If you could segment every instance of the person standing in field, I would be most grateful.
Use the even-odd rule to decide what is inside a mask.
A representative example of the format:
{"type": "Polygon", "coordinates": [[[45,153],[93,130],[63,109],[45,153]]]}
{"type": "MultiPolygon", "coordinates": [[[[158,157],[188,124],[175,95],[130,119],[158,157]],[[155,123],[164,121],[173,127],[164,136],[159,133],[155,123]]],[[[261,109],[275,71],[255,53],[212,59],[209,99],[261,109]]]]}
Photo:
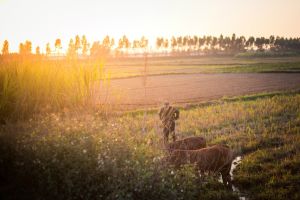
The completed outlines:
{"type": "Polygon", "coordinates": [[[165,102],[163,107],[160,109],[159,113],[159,117],[162,123],[163,127],[164,140],[165,144],[167,143],[169,138],[169,134],[173,135],[172,136],[173,141],[176,141],[175,130],[175,119],[176,121],[179,117],[179,110],[169,105],[169,102],[165,102]]]}

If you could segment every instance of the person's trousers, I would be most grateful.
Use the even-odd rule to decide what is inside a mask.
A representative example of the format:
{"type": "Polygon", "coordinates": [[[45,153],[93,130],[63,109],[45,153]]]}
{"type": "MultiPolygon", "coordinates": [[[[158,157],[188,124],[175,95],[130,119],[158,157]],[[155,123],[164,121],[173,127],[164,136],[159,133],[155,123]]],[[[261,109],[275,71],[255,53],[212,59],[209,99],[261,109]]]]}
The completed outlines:
{"type": "Polygon", "coordinates": [[[174,143],[175,140],[176,142],[175,129],[175,121],[171,121],[173,122],[170,122],[164,125],[163,131],[164,137],[164,141],[165,143],[168,142],[170,133],[171,135],[174,143]]]}

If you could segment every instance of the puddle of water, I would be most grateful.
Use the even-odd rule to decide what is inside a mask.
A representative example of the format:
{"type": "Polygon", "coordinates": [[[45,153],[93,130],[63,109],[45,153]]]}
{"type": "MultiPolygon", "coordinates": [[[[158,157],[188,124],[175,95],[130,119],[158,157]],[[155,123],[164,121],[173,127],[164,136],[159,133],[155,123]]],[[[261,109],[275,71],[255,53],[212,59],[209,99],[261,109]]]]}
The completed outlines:
{"type": "MultiPolygon", "coordinates": [[[[231,166],[230,175],[232,181],[233,179],[233,172],[236,168],[242,161],[242,157],[241,156],[237,156],[233,161],[231,166]]],[[[239,189],[235,186],[232,183],[232,191],[238,194],[239,198],[239,200],[248,200],[248,199],[245,194],[241,193],[239,189]]],[[[223,183],[221,176],[219,178],[219,182],[223,183]]]]}
{"type": "MultiPolygon", "coordinates": [[[[233,172],[236,168],[242,161],[242,160],[241,156],[237,156],[233,161],[231,167],[230,174],[232,181],[233,179],[233,172]]],[[[232,183],[232,190],[238,194],[239,198],[239,200],[248,200],[248,198],[244,195],[246,194],[241,193],[239,189],[235,186],[232,183]]]]}

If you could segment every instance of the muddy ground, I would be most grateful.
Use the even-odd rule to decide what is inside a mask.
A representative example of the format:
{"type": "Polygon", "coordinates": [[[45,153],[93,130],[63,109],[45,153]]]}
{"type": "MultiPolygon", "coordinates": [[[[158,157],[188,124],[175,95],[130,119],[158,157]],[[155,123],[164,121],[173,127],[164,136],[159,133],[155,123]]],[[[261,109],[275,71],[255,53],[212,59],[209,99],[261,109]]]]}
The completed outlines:
{"type": "Polygon", "coordinates": [[[230,74],[223,73],[221,74],[194,74],[172,75],[163,75],[143,77],[138,77],[110,80],[109,86],[102,88],[99,102],[111,102],[111,100],[116,103],[132,107],[133,106],[155,106],[160,104],[165,101],[169,101],[173,103],[187,103],[207,101],[221,98],[225,96],[227,97],[266,92],[286,90],[300,89],[300,73],[260,73],[230,74]]]}

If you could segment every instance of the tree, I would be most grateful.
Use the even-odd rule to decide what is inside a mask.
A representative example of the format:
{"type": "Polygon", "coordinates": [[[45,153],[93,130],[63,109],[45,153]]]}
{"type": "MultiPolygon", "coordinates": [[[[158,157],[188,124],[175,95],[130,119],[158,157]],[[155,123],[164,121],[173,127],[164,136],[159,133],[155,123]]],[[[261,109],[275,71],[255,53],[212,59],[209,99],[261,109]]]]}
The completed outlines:
{"type": "Polygon", "coordinates": [[[85,55],[87,54],[89,48],[89,44],[88,43],[85,35],[83,35],[81,40],[82,48],[82,54],[85,55]]]}
{"type": "Polygon", "coordinates": [[[24,45],[25,44],[21,43],[19,45],[19,54],[22,55],[24,54],[24,45]]]}
{"type": "Polygon", "coordinates": [[[274,48],[275,38],[275,36],[271,35],[269,38],[269,46],[271,50],[274,48]]]}
{"type": "Polygon", "coordinates": [[[175,37],[173,36],[171,39],[171,46],[173,51],[174,51],[176,46],[177,46],[177,41],[175,37]]]}
{"type": "Polygon", "coordinates": [[[107,48],[110,48],[110,38],[107,34],[107,37],[106,35],[102,42],[102,45],[107,48]]]}
{"type": "Polygon", "coordinates": [[[167,49],[169,47],[169,43],[168,39],[165,39],[163,43],[164,48],[167,49]]]}
{"type": "Polygon", "coordinates": [[[61,39],[56,39],[55,42],[55,48],[57,53],[59,53],[59,49],[63,48],[61,46],[61,39]]]}
{"type": "Polygon", "coordinates": [[[3,44],[2,51],[2,55],[8,55],[9,53],[9,43],[6,39],[3,44]]]}
{"type": "Polygon", "coordinates": [[[31,42],[27,40],[26,42],[25,40],[24,51],[24,52],[26,55],[31,54],[32,50],[32,43],[31,42]]]}
{"type": "Polygon", "coordinates": [[[156,48],[160,49],[162,47],[163,41],[164,39],[159,37],[157,38],[156,39],[156,48]]]}
{"type": "Polygon", "coordinates": [[[224,38],[222,34],[221,34],[218,39],[219,49],[222,50],[224,49],[224,38]]]}
{"type": "Polygon", "coordinates": [[[22,55],[27,55],[31,54],[32,48],[32,44],[31,42],[27,40],[26,42],[25,40],[25,44],[21,43],[20,42],[19,49],[19,53],[22,55]]]}
{"type": "Polygon", "coordinates": [[[75,45],[74,43],[75,50],[77,53],[78,55],[78,51],[81,47],[81,41],[79,35],[76,35],[75,40],[75,45]]]}
{"type": "Polygon", "coordinates": [[[132,48],[135,49],[139,48],[140,46],[140,41],[139,40],[135,40],[134,39],[132,48]]]}
{"type": "Polygon", "coordinates": [[[67,53],[67,57],[71,59],[74,59],[76,56],[76,46],[73,40],[74,39],[70,39],[70,40],[67,53]]]}
{"type": "Polygon", "coordinates": [[[235,50],[238,52],[243,52],[245,49],[245,44],[246,40],[244,36],[241,36],[237,38],[235,44],[235,50]]]}
{"type": "Polygon", "coordinates": [[[252,36],[250,36],[246,42],[246,46],[251,49],[253,48],[253,45],[255,41],[255,38],[252,36]]]}
{"type": "Polygon", "coordinates": [[[212,37],[213,36],[207,36],[206,39],[206,45],[207,47],[211,47],[212,37]]]}
{"type": "Polygon", "coordinates": [[[115,41],[114,38],[112,38],[110,44],[111,48],[115,45],[115,41]]]}
{"type": "Polygon", "coordinates": [[[36,55],[40,55],[40,47],[38,45],[36,48],[36,55]]]}
{"type": "Polygon", "coordinates": [[[183,46],[186,47],[187,45],[188,38],[189,37],[185,36],[183,38],[183,46]]]}
{"type": "Polygon", "coordinates": [[[199,42],[198,46],[199,50],[202,46],[204,46],[206,40],[205,36],[201,38],[200,36],[198,40],[199,41],[198,44],[199,42]]]}
{"type": "Polygon", "coordinates": [[[263,51],[264,37],[260,37],[259,39],[259,37],[255,39],[255,44],[260,51],[263,51]]]}
{"type": "Polygon", "coordinates": [[[50,43],[47,43],[46,46],[46,54],[48,57],[51,53],[50,43]]]}
{"type": "Polygon", "coordinates": [[[177,38],[177,45],[180,49],[182,46],[182,37],[181,36],[177,38]]]}
{"type": "Polygon", "coordinates": [[[195,35],[193,38],[193,46],[194,50],[196,50],[198,46],[199,40],[198,36],[195,35]]]}
{"type": "Polygon", "coordinates": [[[148,41],[143,35],[140,41],[140,48],[147,48],[148,46],[148,41]]]}
{"type": "Polygon", "coordinates": [[[211,43],[211,49],[212,47],[213,51],[218,43],[218,38],[217,37],[213,37],[211,43]]]}
{"type": "Polygon", "coordinates": [[[127,38],[125,34],[122,39],[123,43],[123,48],[124,46],[127,50],[130,46],[130,42],[128,38],[127,38]]]}
{"type": "Polygon", "coordinates": [[[123,48],[123,42],[121,38],[120,38],[118,42],[118,48],[121,49],[123,48]]]}

